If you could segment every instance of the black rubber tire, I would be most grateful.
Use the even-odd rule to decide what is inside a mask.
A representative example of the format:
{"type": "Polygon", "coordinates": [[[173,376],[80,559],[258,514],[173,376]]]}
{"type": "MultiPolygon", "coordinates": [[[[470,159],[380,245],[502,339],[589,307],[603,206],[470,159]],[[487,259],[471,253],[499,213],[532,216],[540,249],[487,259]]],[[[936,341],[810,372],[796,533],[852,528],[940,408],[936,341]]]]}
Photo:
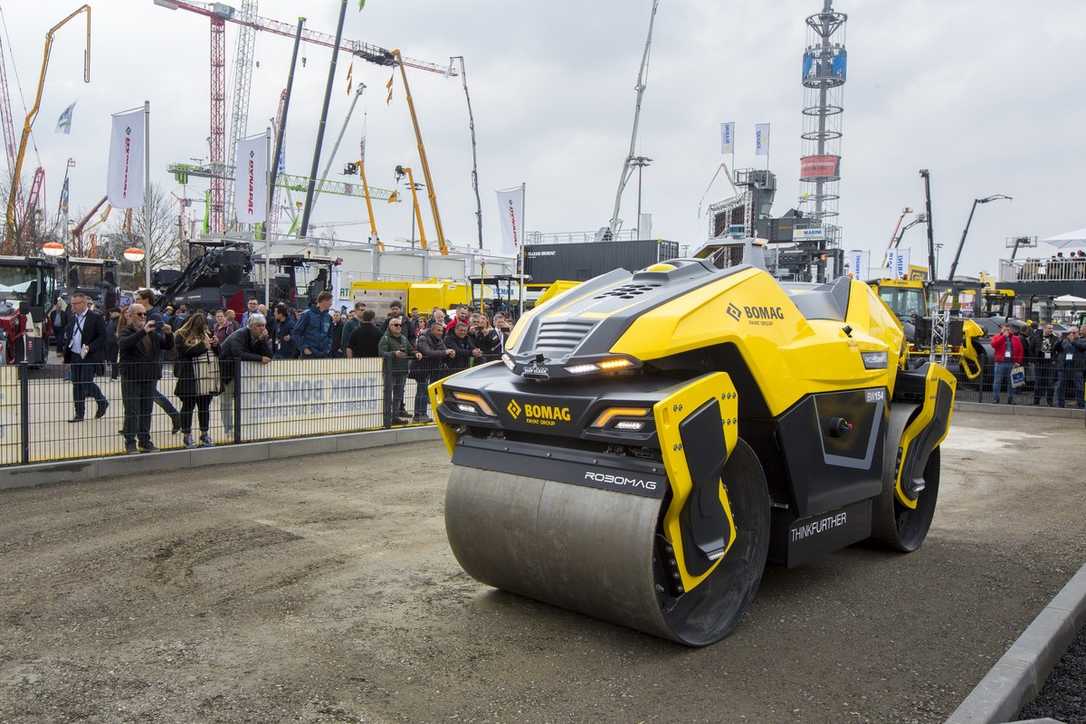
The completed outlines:
{"type": "Polygon", "coordinates": [[[723,639],[733,631],[749,608],[759,586],[766,566],[770,536],[770,502],[765,475],[757,455],[741,438],[725,464],[722,476],[728,494],[737,533],[735,541],[724,558],[705,582],[663,608],[664,617],[676,640],[690,646],[705,646],[723,639]]]}
{"type": "Polygon", "coordinates": [[[926,460],[923,476],[926,488],[919,495],[916,508],[912,509],[903,505],[898,501],[892,484],[880,495],[873,512],[873,539],[895,551],[907,553],[917,550],[922,544],[926,537],[933,519],[938,497],[940,473],[940,448],[935,448],[926,460]]]}

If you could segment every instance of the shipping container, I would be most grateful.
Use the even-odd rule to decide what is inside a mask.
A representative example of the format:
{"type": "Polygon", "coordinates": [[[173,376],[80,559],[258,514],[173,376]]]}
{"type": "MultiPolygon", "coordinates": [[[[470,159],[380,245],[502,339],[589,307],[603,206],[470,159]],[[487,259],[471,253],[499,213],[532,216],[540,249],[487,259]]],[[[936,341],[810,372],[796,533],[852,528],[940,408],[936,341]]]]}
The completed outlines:
{"type": "Polygon", "coordinates": [[[525,245],[525,271],[533,283],[550,283],[559,279],[583,281],[620,268],[630,271],[637,271],[657,262],[679,257],[680,251],[679,242],[660,240],[637,240],[633,241],[619,241],[525,245]]]}

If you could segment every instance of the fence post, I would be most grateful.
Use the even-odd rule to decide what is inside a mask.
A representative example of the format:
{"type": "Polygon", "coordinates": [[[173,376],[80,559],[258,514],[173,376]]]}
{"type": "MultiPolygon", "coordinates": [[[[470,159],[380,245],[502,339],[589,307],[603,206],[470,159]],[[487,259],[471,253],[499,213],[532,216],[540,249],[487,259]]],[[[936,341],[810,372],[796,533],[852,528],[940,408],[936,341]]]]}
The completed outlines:
{"type": "Polygon", "coordinates": [[[25,364],[19,364],[20,414],[21,450],[21,464],[30,464],[30,422],[29,415],[30,411],[29,398],[29,366],[25,364]]]}
{"type": "Polygon", "coordinates": [[[382,356],[381,358],[382,370],[382,394],[383,426],[386,430],[392,426],[393,415],[396,411],[392,409],[394,403],[392,399],[390,360],[382,356]]]}
{"type": "Polygon", "coordinates": [[[235,371],[233,388],[232,392],[234,404],[233,409],[233,418],[234,444],[240,444],[242,440],[241,422],[242,418],[241,406],[243,397],[241,392],[242,382],[242,373],[243,365],[241,359],[236,359],[232,361],[235,366],[235,371]]]}

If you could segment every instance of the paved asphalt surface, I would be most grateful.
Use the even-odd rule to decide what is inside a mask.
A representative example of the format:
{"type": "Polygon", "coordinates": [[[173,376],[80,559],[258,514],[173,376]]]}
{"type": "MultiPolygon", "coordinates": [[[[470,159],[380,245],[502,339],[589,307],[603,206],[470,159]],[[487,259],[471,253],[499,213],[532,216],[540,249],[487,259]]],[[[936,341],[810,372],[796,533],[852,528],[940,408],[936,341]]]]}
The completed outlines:
{"type": "Polygon", "coordinates": [[[1081,476],[1083,428],[1066,420],[959,413],[944,448],[941,499],[933,530],[922,550],[906,557],[858,546],[797,570],[769,569],[747,620],[729,640],[695,651],[487,588],[464,575],[447,547],[443,526],[443,492],[449,464],[440,444],[423,443],[358,452],[0,493],[0,721],[437,721],[851,721],[938,722],[948,715],[1081,563],[1086,547],[1086,505],[1081,476]]]}

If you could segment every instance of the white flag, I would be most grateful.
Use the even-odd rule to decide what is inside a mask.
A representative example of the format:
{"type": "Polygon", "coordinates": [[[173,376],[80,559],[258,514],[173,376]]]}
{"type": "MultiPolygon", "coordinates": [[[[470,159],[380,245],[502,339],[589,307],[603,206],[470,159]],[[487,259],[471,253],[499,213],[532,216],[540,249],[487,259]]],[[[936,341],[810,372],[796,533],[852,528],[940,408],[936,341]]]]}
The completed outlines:
{"type": "Polygon", "coordinates": [[[141,109],[113,115],[108,167],[107,186],[109,204],[114,208],[125,209],[142,207],[144,203],[145,181],[145,127],[144,110],[141,109]]]}
{"type": "Polygon", "coordinates": [[[755,156],[769,156],[770,132],[770,123],[755,124],[755,156]]]}
{"type": "Polygon", "coordinates": [[[524,215],[524,186],[513,189],[496,192],[498,203],[502,233],[502,245],[500,253],[512,256],[518,254],[524,239],[523,221],[524,215]]]}
{"type": "Polygon", "coordinates": [[[896,279],[904,279],[908,277],[909,268],[911,259],[911,249],[907,248],[903,249],[899,249],[888,251],[888,256],[887,261],[889,269],[889,277],[896,279]]]}
{"type": "Polygon", "coordinates": [[[261,135],[252,138],[239,140],[236,149],[235,186],[235,204],[237,222],[251,224],[265,221],[267,208],[268,164],[268,145],[266,136],[261,135]]]}
{"type": "Polygon", "coordinates": [[[846,258],[849,270],[853,278],[863,281],[866,281],[868,274],[868,268],[869,252],[865,250],[851,250],[847,252],[846,258]]]}
{"type": "Polygon", "coordinates": [[[721,154],[724,155],[734,153],[734,122],[726,122],[720,124],[721,134],[721,154]]]}

